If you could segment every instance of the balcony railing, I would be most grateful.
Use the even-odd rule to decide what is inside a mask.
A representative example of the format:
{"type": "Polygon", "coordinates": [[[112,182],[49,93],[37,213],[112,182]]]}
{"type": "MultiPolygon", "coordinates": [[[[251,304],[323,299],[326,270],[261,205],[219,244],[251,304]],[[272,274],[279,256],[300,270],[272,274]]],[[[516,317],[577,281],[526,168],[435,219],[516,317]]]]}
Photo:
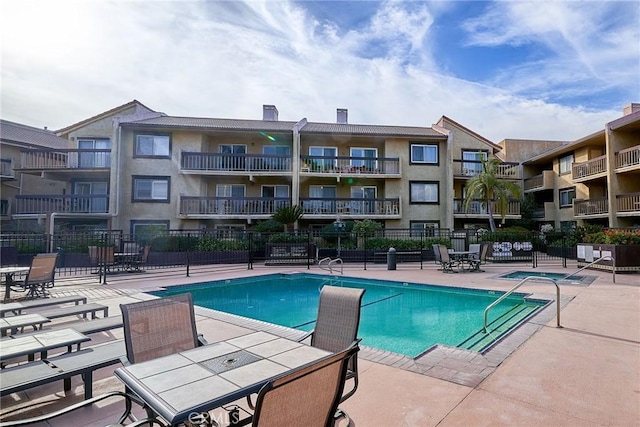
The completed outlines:
{"type": "Polygon", "coordinates": [[[57,195],[53,196],[49,195],[20,195],[16,197],[16,205],[15,210],[16,214],[46,214],[55,212],[58,213],[108,213],[109,199],[109,195],[57,195]]]}
{"type": "Polygon", "coordinates": [[[608,213],[608,200],[605,196],[601,198],[592,198],[584,200],[578,200],[574,199],[573,202],[574,216],[578,217],[580,216],[599,215],[608,213]]]}
{"type": "Polygon", "coordinates": [[[12,159],[5,158],[1,158],[0,161],[0,176],[4,179],[12,179],[15,177],[13,169],[13,163],[12,159]]]}
{"type": "MultiPolygon", "coordinates": [[[[481,200],[474,200],[470,203],[468,211],[464,209],[464,199],[454,199],[453,214],[464,214],[477,216],[478,215],[484,215],[488,216],[488,209],[483,204],[481,200]]],[[[520,201],[514,201],[516,200],[508,202],[505,214],[506,216],[515,215],[520,215],[520,201]]],[[[492,203],[493,208],[492,209],[493,215],[500,215],[498,204],[492,203]]]]}
{"type": "Polygon", "coordinates": [[[274,198],[252,197],[237,198],[225,197],[210,197],[188,196],[180,196],[180,215],[190,216],[188,215],[235,216],[266,215],[273,215],[279,208],[292,205],[290,198],[274,198]]]}
{"type": "Polygon", "coordinates": [[[270,173],[279,172],[291,172],[292,168],[292,157],[285,155],[245,154],[213,153],[191,152],[181,152],[181,171],[206,172],[264,172],[270,173]]]}
{"type": "Polygon", "coordinates": [[[579,163],[574,163],[572,166],[572,176],[573,180],[576,180],[603,173],[607,171],[606,155],[603,155],[585,162],[579,163]]]}
{"type": "Polygon", "coordinates": [[[616,168],[622,168],[632,166],[636,166],[640,165],[640,145],[636,146],[622,150],[616,154],[615,158],[616,164],[616,168]]]}
{"type": "Polygon", "coordinates": [[[352,198],[301,198],[300,201],[305,215],[312,216],[324,216],[335,217],[339,216],[344,217],[367,217],[371,216],[400,218],[400,198],[378,198],[374,199],[352,198]]]}
{"type": "Polygon", "coordinates": [[[347,175],[367,174],[380,175],[391,175],[400,176],[400,162],[399,158],[387,158],[327,156],[317,156],[303,155],[301,158],[301,173],[317,173],[347,175]]]}
{"type": "Polygon", "coordinates": [[[640,192],[635,193],[631,193],[616,195],[617,212],[640,212],[640,192]]]}
{"type": "Polygon", "coordinates": [[[55,150],[39,150],[21,150],[21,169],[52,170],[77,169],[108,169],[111,165],[111,149],[77,149],[55,150]]]}
{"type": "MultiPolygon", "coordinates": [[[[482,161],[478,160],[467,160],[453,159],[453,170],[454,176],[473,177],[481,173],[482,171],[482,161]]],[[[510,162],[503,162],[498,167],[496,177],[504,179],[520,179],[521,175],[520,163],[510,162]]]]}

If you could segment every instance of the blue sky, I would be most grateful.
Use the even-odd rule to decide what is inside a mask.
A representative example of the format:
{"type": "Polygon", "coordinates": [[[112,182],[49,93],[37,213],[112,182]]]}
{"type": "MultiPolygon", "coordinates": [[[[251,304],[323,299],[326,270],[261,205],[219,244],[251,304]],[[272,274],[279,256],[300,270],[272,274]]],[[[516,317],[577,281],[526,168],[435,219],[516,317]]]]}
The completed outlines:
{"type": "Polygon", "coordinates": [[[137,98],[152,109],[179,116],[261,119],[263,104],[276,104],[282,120],[336,121],[336,108],[348,108],[350,123],[430,126],[444,114],[495,142],[505,138],[574,139],[602,129],[605,123],[620,116],[623,106],[640,100],[640,1],[434,1],[231,1],[89,0],[3,0],[1,7],[2,67],[1,118],[55,130],[137,98]]]}

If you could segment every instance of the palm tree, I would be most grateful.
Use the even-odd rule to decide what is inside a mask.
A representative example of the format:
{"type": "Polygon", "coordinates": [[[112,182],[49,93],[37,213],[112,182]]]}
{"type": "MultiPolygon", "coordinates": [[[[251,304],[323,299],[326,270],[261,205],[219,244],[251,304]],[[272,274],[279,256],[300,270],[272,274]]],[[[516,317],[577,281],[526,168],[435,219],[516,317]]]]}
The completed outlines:
{"type": "Polygon", "coordinates": [[[284,225],[285,232],[288,231],[289,225],[292,225],[302,217],[304,213],[302,206],[296,205],[286,206],[278,208],[274,214],[272,215],[272,219],[284,225]]]}
{"type": "Polygon", "coordinates": [[[509,201],[521,198],[521,191],[520,187],[511,181],[499,178],[498,176],[499,167],[502,162],[497,158],[484,159],[484,156],[480,156],[481,160],[482,170],[476,175],[468,181],[466,188],[466,195],[463,204],[464,210],[468,211],[473,201],[479,199],[488,212],[491,231],[496,232],[495,221],[493,215],[493,208],[495,204],[504,222],[509,201]]]}

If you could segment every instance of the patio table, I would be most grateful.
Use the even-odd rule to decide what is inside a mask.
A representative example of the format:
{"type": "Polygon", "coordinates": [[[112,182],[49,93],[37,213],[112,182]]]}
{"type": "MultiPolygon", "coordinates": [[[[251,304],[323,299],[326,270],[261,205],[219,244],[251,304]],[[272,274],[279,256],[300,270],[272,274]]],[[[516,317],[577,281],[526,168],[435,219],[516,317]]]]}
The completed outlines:
{"type": "Polygon", "coordinates": [[[43,324],[51,321],[51,320],[39,314],[24,314],[26,315],[21,315],[3,318],[0,318],[0,334],[2,337],[6,336],[9,330],[12,334],[16,333],[17,329],[29,326],[33,326],[35,330],[42,329],[43,324]]]}
{"type": "Polygon", "coordinates": [[[24,267],[11,266],[9,267],[0,267],[0,275],[5,275],[5,289],[4,302],[9,301],[11,288],[15,283],[14,279],[14,275],[18,273],[24,273],[29,271],[31,267],[24,267]]]}
{"type": "Polygon", "coordinates": [[[29,361],[33,361],[36,353],[40,353],[42,359],[46,358],[49,350],[57,348],[67,347],[67,351],[71,352],[74,345],[76,345],[79,351],[81,343],[91,340],[89,337],[71,328],[49,331],[31,335],[2,340],[0,342],[0,361],[3,365],[9,359],[27,355],[29,361]]]}
{"type": "Polygon", "coordinates": [[[153,411],[172,425],[176,425],[189,419],[190,415],[214,409],[257,392],[270,380],[293,369],[320,359],[331,353],[302,343],[283,338],[264,332],[257,332],[227,340],[213,343],[190,350],[117,369],[114,373],[127,387],[148,404],[153,411]]]}

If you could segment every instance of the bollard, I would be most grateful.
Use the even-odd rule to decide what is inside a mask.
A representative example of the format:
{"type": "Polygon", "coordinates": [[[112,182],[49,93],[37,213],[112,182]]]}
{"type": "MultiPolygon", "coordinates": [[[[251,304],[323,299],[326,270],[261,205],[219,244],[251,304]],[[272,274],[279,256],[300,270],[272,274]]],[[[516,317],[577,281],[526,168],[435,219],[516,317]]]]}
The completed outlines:
{"type": "Polygon", "coordinates": [[[396,263],[397,259],[396,258],[397,256],[395,248],[391,247],[390,247],[387,254],[387,266],[388,270],[396,270],[396,263]]]}

